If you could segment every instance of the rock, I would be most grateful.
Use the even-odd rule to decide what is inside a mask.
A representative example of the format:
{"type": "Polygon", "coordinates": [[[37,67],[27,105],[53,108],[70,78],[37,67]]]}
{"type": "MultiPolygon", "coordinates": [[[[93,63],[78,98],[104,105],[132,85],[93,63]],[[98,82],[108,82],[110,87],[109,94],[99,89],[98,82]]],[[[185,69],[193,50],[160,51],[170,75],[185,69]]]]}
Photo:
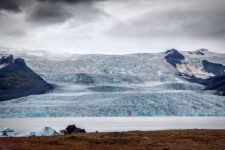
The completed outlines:
{"type": "Polygon", "coordinates": [[[29,68],[26,64],[24,60],[20,58],[14,59],[12,55],[7,55],[9,56],[2,56],[0,59],[0,101],[8,100],[30,95],[35,94],[42,94],[52,89],[54,87],[45,81],[38,75],[29,68]]]}
{"type": "Polygon", "coordinates": [[[2,56],[2,58],[0,60],[0,64],[9,64],[13,63],[14,58],[13,55],[8,55],[6,56],[2,56]]]}
{"type": "Polygon", "coordinates": [[[205,82],[206,88],[204,89],[209,90],[216,90],[217,92],[217,94],[224,96],[225,96],[225,75],[220,75],[222,76],[218,76],[212,77],[210,78],[205,81],[206,83],[205,82]]]}
{"type": "Polygon", "coordinates": [[[206,72],[211,73],[212,73],[217,76],[221,76],[221,75],[225,74],[225,66],[221,64],[210,62],[206,60],[203,60],[202,62],[203,68],[206,72]]]}
{"type": "Polygon", "coordinates": [[[67,134],[66,133],[66,130],[60,130],[60,134],[63,135],[67,134]]]}
{"type": "Polygon", "coordinates": [[[181,61],[185,59],[185,58],[182,54],[175,49],[170,49],[172,50],[167,50],[166,53],[165,60],[166,58],[167,62],[175,67],[176,67],[176,64],[180,64],[183,62],[181,61]]]}
{"type": "Polygon", "coordinates": [[[66,134],[79,133],[86,133],[85,129],[78,128],[74,125],[70,125],[68,126],[67,126],[66,130],[66,134]]]}

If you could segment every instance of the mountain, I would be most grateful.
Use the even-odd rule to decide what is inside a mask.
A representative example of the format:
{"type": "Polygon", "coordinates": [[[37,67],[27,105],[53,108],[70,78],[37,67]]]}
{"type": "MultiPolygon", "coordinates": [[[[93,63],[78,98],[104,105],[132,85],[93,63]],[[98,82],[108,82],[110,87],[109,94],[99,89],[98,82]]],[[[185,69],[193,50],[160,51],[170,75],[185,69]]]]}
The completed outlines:
{"type": "MultiPolygon", "coordinates": [[[[225,67],[223,64],[211,62],[207,60],[205,60],[204,56],[206,55],[210,55],[208,50],[204,49],[197,50],[193,52],[189,52],[189,54],[196,56],[201,56],[198,61],[201,61],[202,65],[199,66],[199,67],[190,60],[190,56],[188,61],[181,53],[176,50],[172,49],[173,50],[168,50],[166,53],[165,60],[166,58],[167,62],[174,66],[180,75],[182,77],[186,78],[188,81],[197,83],[202,84],[206,86],[205,90],[216,90],[217,94],[224,95],[225,95],[225,67]]],[[[213,58],[217,60],[217,62],[221,61],[223,63],[224,58],[222,59],[221,60],[215,57],[215,54],[212,55],[211,58],[212,60],[213,58]]],[[[223,54],[220,55],[224,56],[223,54]]]]}
{"type": "Polygon", "coordinates": [[[52,89],[52,86],[43,80],[40,76],[35,73],[28,67],[23,59],[19,58],[14,59],[13,55],[2,55],[0,58],[0,101],[8,100],[21,97],[26,96],[33,94],[40,94],[44,93],[49,90],[52,89]]]}
{"type": "Polygon", "coordinates": [[[179,51],[175,49],[168,50],[162,53],[144,53],[121,55],[110,55],[88,54],[83,55],[63,53],[59,54],[46,51],[16,50],[2,49],[1,53],[9,54],[11,53],[17,57],[24,58],[29,66],[46,80],[52,82],[61,82],[83,84],[96,84],[119,83],[142,83],[154,81],[165,82],[173,82],[186,80],[192,82],[207,85],[208,79],[216,76],[220,76],[224,74],[225,54],[215,53],[205,49],[200,49],[193,51],[179,51]]]}

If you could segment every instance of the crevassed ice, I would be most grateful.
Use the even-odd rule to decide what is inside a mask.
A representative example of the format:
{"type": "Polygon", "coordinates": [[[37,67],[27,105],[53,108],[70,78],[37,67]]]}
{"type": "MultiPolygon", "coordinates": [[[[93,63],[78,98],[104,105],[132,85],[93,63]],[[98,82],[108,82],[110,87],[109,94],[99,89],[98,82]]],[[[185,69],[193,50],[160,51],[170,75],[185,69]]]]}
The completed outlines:
{"type": "MultiPolygon", "coordinates": [[[[203,87],[201,85],[184,82],[151,82],[135,84],[124,82],[126,83],[104,84],[84,85],[54,82],[59,85],[54,91],[41,95],[34,95],[13,100],[10,101],[0,102],[0,118],[19,117],[59,117],[92,116],[170,116],[225,116],[225,97],[213,95],[211,92],[206,91],[202,91],[203,87]],[[97,91],[92,91],[90,87],[106,86],[107,85],[109,89],[113,84],[113,90],[118,86],[129,90],[111,92],[97,91]]],[[[102,89],[101,87],[96,89],[102,89]]]]}

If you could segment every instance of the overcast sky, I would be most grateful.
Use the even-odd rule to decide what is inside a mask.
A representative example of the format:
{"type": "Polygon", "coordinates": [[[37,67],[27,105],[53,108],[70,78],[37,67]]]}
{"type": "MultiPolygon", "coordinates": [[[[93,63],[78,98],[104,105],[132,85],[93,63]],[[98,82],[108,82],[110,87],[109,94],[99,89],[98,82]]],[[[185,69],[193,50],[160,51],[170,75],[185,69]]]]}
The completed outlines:
{"type": "Polygon", "coordinates": [[[50,50],[56,52],[68,51],[76,53],[96,53],[117,54],[147,52],[160,52],[168,49],[175,48],[179,50],[194,50],[200,48],[206,48],[212,51],[225,53],[225,0],[0,0],[0,46],[7,47],[50,50]]]}

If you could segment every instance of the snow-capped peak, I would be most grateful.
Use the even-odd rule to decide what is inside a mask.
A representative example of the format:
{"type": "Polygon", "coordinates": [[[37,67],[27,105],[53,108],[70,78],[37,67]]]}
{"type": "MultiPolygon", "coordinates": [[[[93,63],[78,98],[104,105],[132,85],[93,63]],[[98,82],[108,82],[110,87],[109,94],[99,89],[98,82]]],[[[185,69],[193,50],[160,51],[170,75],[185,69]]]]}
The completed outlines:
{"type": "Polygon", "coordinates": [[[207,49],[201,48],[203,49],[199,49],[192,52],[188,52],[191,54],[202,55],[204,55],[210,51],[207,49]]]}

